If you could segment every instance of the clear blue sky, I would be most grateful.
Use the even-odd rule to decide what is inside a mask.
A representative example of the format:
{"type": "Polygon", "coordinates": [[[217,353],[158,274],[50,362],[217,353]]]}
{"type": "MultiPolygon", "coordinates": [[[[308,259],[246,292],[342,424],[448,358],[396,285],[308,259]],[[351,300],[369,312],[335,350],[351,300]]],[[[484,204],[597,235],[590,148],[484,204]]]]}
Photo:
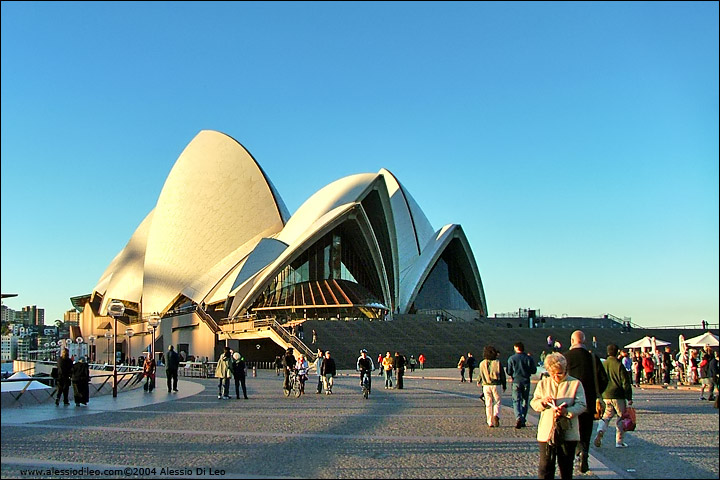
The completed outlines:
{"type": "Polygon", "coordinates": [[[28,304],[45,308],[48,324],[72,307],[69,297],[90,293],[104,270],[153,206],[178,155],[201,129],[215,129],[236,138],[256,157],[293,213],[317,189],[343,176],[387,168],[395,174],[416,199],[436,229],[447,223],[461,223],[470,241],[481,273],[491,314],[536,307],[544,314],[595,315],[610,313],[646,326],[718,322],[718,56],[718,2],[562,3],[389,3],[1,2],[1,266],[2,292],[20,295],[3,303],[17,310],[28,304]]]}

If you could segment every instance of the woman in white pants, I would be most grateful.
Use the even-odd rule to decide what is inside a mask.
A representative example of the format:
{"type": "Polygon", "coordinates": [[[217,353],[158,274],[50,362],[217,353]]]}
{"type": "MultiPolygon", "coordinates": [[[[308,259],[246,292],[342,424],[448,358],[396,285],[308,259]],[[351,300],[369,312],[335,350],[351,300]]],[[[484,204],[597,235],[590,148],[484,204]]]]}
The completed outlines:
{"type": "Polygon", "coordinates": [[[489,345],[484,348],[483,359],[478,368],[480,372],[478,382],[478,386],[482,386],[486,410],[486,417],[487,425],[492,428],[499,426],[501,397],[500,386],[503,392],[506,390],[506,379],[504,370],[498,358],[500,353],[493,346],[489,345]]]}

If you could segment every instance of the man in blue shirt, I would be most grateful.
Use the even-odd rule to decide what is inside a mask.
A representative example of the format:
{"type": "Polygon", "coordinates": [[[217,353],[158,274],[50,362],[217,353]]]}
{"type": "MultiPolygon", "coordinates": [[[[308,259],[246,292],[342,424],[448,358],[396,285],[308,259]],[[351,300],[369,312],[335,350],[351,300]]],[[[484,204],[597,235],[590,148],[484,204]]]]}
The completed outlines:
{"type": "Polygon", "coordinates": [[[507,373],[513,380],[512,393],[513,406],[516,418],[516,430],[526,426],[526,418],[529,402],[529,397],[531,382],[531,376],[537,372],[536,363],[530,355],[524,352],[524,345],[521,341],[514,344],[515,354],[509,357],[507,364],[507,373]]]}

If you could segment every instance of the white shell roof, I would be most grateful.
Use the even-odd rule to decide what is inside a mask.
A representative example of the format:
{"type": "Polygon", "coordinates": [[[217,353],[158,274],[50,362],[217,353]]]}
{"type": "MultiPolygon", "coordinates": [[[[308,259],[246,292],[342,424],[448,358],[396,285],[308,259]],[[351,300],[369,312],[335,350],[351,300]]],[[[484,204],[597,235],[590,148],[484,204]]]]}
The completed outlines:
{"type": "Polygon", "coordinates": [[[406,270],[405,274],[401,279],[401,285],[400,296],[398,305],[400,312],[406,313],[414,301],[428,275],[445,249],[453,239],[458,238],[473,268],[473,279],[479,291],[481,304],[485,314],[487,311],[485,297],[479,274],[476,268],[475,261],[464,233],[459,224],[449,224],[440,229],[430,240],[423,249],[422,255],[416,258],[415,262],[406,270]]]}
{"type": "Polygon", "coordinates": [[[100,311],[104,315],[111,299],[117,299],[140,303],[142,298],[145,249],[154,211],[148,214],[135,231],[124,248],[116,258],[109,282],[103,292],[104,296],[100,311]]]}
{"type": "Polygon", "coordinates": [[[384,177],[391,203],[395,225],[395,229],[397,237],[399,271],[401,280],[407,270],[421,253],[423,246],[427,244],[434,234],[434,230],[426,217],[413,198],[391,172],[382,168],[379,173],[384,177]]]}
{"type": "Polygon", "coordinates": [[[347,176],[329,184],[318,191],[302,204],[287,223],[284,229],[277,235],[277,239],[288,245],[293,243],[318,219],[330,211],[339,206],[355,202],[368,190],[373,182],[377,179],[378,175],[365,173],[347,176]]]}
{"type": "Polygon", "coordinates": [[[241,145],[227,135],[207,130],[199,133],[184,150],[173,167],[159,196],[148,240],[145,261],[143,312],[165,312],[180,293],[184,292],[198,303],[213,285],[195,286],[190,292],[185,289],[240,246],[261,234],[266,236],[281,230],[284,224],[282,209],[276,202],[276,197],[264,174],[250,155],[241,145]]]}

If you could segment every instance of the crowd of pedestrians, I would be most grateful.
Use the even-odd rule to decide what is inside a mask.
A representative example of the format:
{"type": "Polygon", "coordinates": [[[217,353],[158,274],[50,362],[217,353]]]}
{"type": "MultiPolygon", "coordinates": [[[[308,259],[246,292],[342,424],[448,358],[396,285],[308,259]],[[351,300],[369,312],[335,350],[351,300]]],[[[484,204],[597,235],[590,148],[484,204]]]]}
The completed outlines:
{"type": "MultiPolygon", "coordinates": [[[[488,428],[496,428],[500,425],[502,396],[506,390],[506,376],[512,380],[512,401],[516,429],[527,428],[527,414],[529,407],[540,414],[537,437],[539,445],[538,478],[554,478],[557,468],[562,478],[571,478],[575,469],[581,474],[589,472],[589,455],[591,444],[600,449],[611,421],[615,424],[615,449],[628,448],[626,428],[633,428],[628,411],[632,406],[632,387],[641,384],[669,384],[679,370],[683,371],[688,383],[701,384],[700,398],[717,401],[720,394],[719,381],[720,358],[717,351],[707,347],[702,351],[690,349],[683,364],[680,355],[673,355],[670,346],[654,352],[626,351],[611,343],[601,357],[597,351],[597,337],[591,337],[592,352],[586,345],[585,334],[579,330],[572,333],[569,349],[563,351],[559,340],[549,335],[547,339],[548,350],[541,353],[540,363],[545,369],[530,399],[532,387],[531,379],[537,372],[537,363],[521,341],[514,343],[514,352],[504,365],[497,350],[493,345],[486,345],[479,366],[478,384],[481,388],[485,411],[484,422],[488,428]]],[[[472,383],[473,354],[460,355],[457,365],[461,384],[466,382],[466,371],[472,383]]]]}
{"type": "Polygon", "coordinates": [[[703,349],[691,348],[681,351],[673,352],[670,346],[665,346],[663,350],[657,349],[653,352],[636,349],[629,352],[619,350],[618,357],[623,365],[631,374],[632,386],[638,387],[646,385],[661,385],[665,387],[672,385],[701,385],[700,399],[713,401],[717,397],[715,392],[718,388],[718,383],[713,372],[717,371],[718,359],[718,352],[707,345],[703,349]],[[708,397],[705,396],[706,387],[708,391],[708,397]]]}
{"type": "MultiPolygon", "coordinates": [[[[501,403],[509,379],[512,383],[511,394],[515,429],[528,428],[527,416],[530,409],[540,414],[537,429],[539,478],[554,478],[557,469],[562,478],[572,478],[574,470],[582,474],[588,473],[590,447],[601,448],[612,420],[615,428],[615,448],[628,448],[625,416],[632,403],[632,385],[657,383],[669,384],[677,369],[685,367],[669,347],[655,352],[626,351],[611,343],[601,357],[598,353],[596,336],[587,342],[584,333],[578,330],[571,334],[569,348],[563,350],[559,339],[548,336],[548,350],[543,352],[538,363],[520,340],[513,345],[513,352],[504,362],[494,345],[485,345],[479,365],[470,351],[460,356],[457,365],[461,384],[472,384],[477,369],[477,384],[481,389],[485,413],[483,420],[488,428],[500,428],[502,414],[501,403]],[[538,365],[543,365],[545,369],[533,391],[532,380],[538,371],[538,365]]],[[[403,389],[405,370],[425,369],[426,359],[424,354],[406,356],[397,351],[378,354],[376,364],[364,348],[357,359],[356,366],[361,387],[365,376],[368,380],[367,391],[371,390],[372,372],[377,370],[384,379],[384,389],[403,389]]],[[[709,348],[704,352],[688,350],[686,364],[687,380],[696,377],[701,386],[701,398],[707,390],[708,399],[717,399],[718,355],[709,348]]],[[[233,375],[236,379],[236,397],[240,399],[238,383],[242,383],[243,397],[247,398],[245,383],[245,364],[228,364],[228,358],[242,359],[238,353],[231,354],[227,348],[218,361],[216,376],[220,381],[218,398],[229,398],[227,383],[233,375]]],[[[335,360],[329,351],[318,350],[313,364],[317,378],[315,393],[332,395],[337,369],[335,360]]],[[[303,355],[298,355],[290,348],[283,355],[275,358],[276,375],[283,371],[285,387],[290,376],[294,371],[300,380],[302,393],[309,371],[309,364],[303,355]]]]}
{"type": "MultiPolygon", "coordinates": [[[[562,478],[572,478],[574,469],[583,474],[589,472],[589,447],[602,448],[612,420],[615,428],[615,448],[628,448],[625,414],[633,406],[633,386],[644,384],[669,385],[672,381],[701,384],[700,399],[717,400],[719,357],[710,347],[674,354],[669,346],[650,352],[624,350],[613,344],[608,345],[602,359],[597,350],[597,337],[587,342],[583,331],[572,332],[568,349],[563,350],[559,339],[547,336],[547,350],[542,352],[539,364],[521,341],[514,342],[512,354],[504,358],[494,345],[485,345],[478,364],[471,351],[460,355],[457,365],[460,384],[473,384],[475,371],[484,407],[484,417],[478,412],[487,428],[495,429],[501,426],[501,403],[510,379],[514,429],[528,428],[528,413],[530,409],[539,414],[537,429],[539,478],[554,478],[557,469],[562,478]],[[533,391],[532,382],[540,364],[545,369],[533,391]]],[[[356,365],[361,387],[364,375],[368,379],[367,390],[371,390],[372,373],[377,369],[383,377],[385,389],[403,389],[405,370],[425,369],[426,354],[406,356],[397,350],[378,354],[376,365],[364,348],[357,359],[356,365]]],[[[72,385],[76,405],[88,405],[89,369],[84,357],[74,363],[65,348],[57,362],[57,406],[61,399],[68,405],[69,386],[72,385]]],[[[225,347],[217,360],[215,376],[218,380],[218,399],[230,399],[230,379],[234,378],[236,399],[248,399],[246,362],[241,354],[225,347]]],[[[273,362],[277,376],[283,371],[283,386],[287,389],[290,376],[296,373],[302,395],[310,373],[310,364],[304,355],[289,348],[273,362]]],[[[331,352],[318,348],[315,359],[311,359],[317,379],[315,394],[332,395],[337,366],[331,352]]],[[[165,364],[168,393],[177,392],[180,357],[171,344],[165,356],[165,364]]],[[[153,392],[157,367],[153,355],[147,355],[142,366],[146,391],[153,392]]],[[[313,330],[313,341],[318,339],[313,330]]]]}

